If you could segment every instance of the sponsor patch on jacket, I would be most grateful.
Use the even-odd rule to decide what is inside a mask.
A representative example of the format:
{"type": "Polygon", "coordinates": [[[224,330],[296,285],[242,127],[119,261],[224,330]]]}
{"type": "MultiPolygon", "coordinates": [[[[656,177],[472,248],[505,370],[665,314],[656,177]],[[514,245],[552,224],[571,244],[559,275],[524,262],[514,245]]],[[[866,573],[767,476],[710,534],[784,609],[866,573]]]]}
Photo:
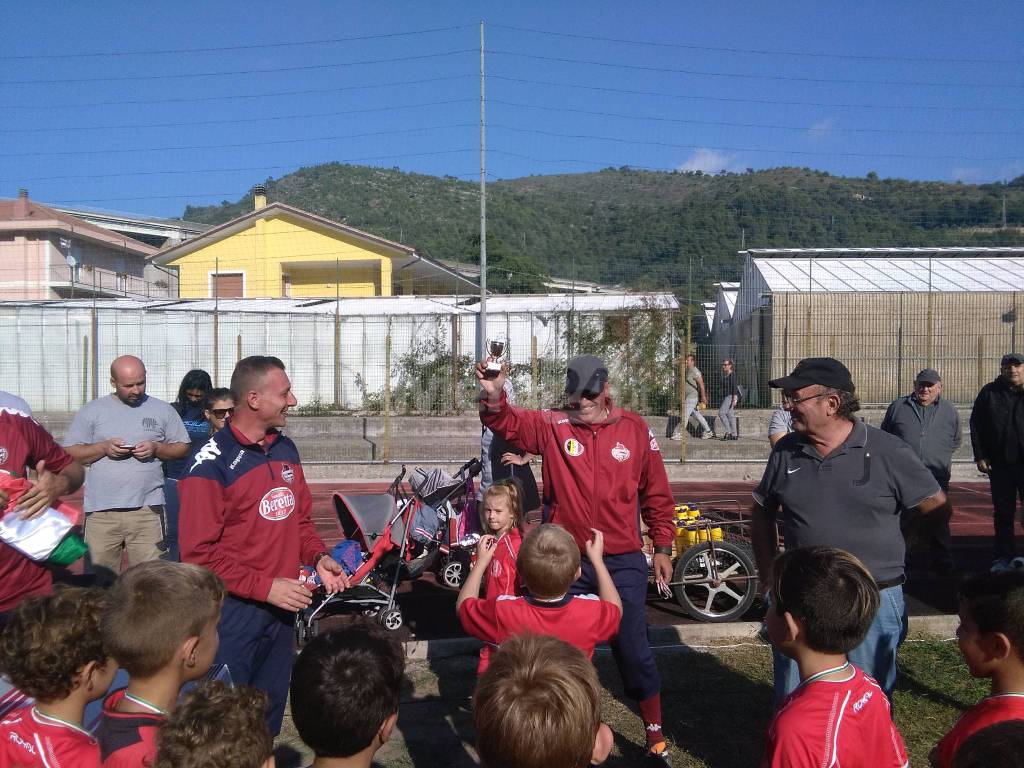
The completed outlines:
{"type": "Polygon", "coordinates": [[[267,492],[259,503],[258,511],[262,518],[272,521],[283,520],[290,516],[295,507],[296,502],[294,492],[288,487],[277,487],[267,492]]]}
{"type": "Polygon", "coordinates": [[[629,449],[620,442],[617,442],[611,450],[611,456],[620,462],[624,462],[629,459],[630,455],[631,455],[629,449]]]}
{"type": "Polygon", "coordinates": [[[579,441],[574,438],[569,438],[564,441],[563,446],[564,451],[568,456],[577,457],[584,453],[584,446],[579,441]]]}
{"type": "Polygon", "coordinates": [[[660,451],[660,448],[652,429],[651,431],[650,427],[648,431],[649,435],[649,443],[651,451],[660,451]]]}
{"type": "Polygon", "coordinates": [[[0,446],[0,464],[6,463],[8,456],[8,450],[4,447],[0,446]]]}
{"type": "Polygon", "coordinates": [[[284,464],[281,473],[282,478],[286,483],[291,484],[294,480],[295,475],[293,470],[289,464],[284,464]]]}

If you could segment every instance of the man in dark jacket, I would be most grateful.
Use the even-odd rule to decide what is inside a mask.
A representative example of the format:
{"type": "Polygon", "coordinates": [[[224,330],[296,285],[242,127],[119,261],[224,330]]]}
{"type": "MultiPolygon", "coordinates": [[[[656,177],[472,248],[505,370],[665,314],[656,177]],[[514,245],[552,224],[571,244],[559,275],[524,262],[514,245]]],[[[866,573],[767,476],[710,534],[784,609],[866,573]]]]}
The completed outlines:
{"type": "MultiPolygon", "coordinates": [[[[942,387],[940,374],[932,369],[924,369],[915,377],[913,393],[891,402],[881,424],[881,429],[900,438],[912,448],[937,481],[944,492],[948,494],[952,457],[962,441],[962,432],[959,417],[954,407],[941,397],[942,387]]],[[[932,555],[933,565],[937,571],[947,573],[952,572],[954,565],[951,549],[949,519],[942,518],[928,542],[932,555]]]]}
{"type": "MultiPolygon", "coordinates": [[[[484,426],[525,451],[543,456],[544,498],[550,502],[545,521],[565,527],[583,551],[595,528],[604,534],[605,562],[621,598],[623,611],[619,632],[611,644],[627,694],[637,702],[646,731],[649,764],[663,764],[669,746],[662,732],[660,680],[648,640],[645,607],[648,585],[648,564],[642,549],[640,519],[645,521],[654,546],[653,565],[659,589],[666,590],[672,578],[673,500],[659,446],[653,432],[639,415],[616,406],[611,398],[607,366],[596,356],[586,355],[570,359],[567,371],[564,408],[538,411],[511,407],[504,391],[505,371],[490,379],[484,362],[476,367],[482,390],[480,417],[484,426]]],[[[580,577],[569,592],[576,594],[597,592],[594,568],[584,556],[580,577]]]]}
{"type": "Polygon", "coordinates": [[[1002,357],[999,377],[982,388],[975,401],[970,418],[972,446],[978,470],[989,475],[994,512],[994,570],[1005,570],[1015,555],[1014,520],[1018,495],[1024,498],[1024,354],[1010,353],[1002,357]]]}

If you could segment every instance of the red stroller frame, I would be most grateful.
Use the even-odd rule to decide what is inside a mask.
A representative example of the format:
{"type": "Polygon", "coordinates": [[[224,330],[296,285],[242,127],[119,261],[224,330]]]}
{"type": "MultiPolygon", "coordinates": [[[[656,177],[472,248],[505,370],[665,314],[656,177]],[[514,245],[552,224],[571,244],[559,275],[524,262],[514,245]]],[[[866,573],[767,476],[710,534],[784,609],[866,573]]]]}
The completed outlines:
{"type": "Polygon", "coordinates": [[[311,605],[297,613],[295,627],[298,645],[318,634],[320,618],[356,611],[375,618],[388,630],[397,630],[404,622],[402,612],[396,603],[397,588],[401,581],[416,579],[427,570],[437,569],[443,583],[451,577],[460,583],[468,559],[454,540],[452,515],[456,513],[450,501],[465,488],[469,479],[480,472],[480,462],[474,459],[462,466],[450,484],[436,489],[422,499],[418,493],[424,487],[411,482],[413,493],[408,495],[403,486],[406,473],[405,465],[385,494],[355,495],[334,494],[333,501],[345,538],[358,542],[363,550],[363,562],[350,577],[351,587],[342,593],[327,594],[322,586],[315,591],[311,605]],[[410,546],[410,535],[414,516],[425,504],[445,512],[435,536],[413,556],[410,546]]]}

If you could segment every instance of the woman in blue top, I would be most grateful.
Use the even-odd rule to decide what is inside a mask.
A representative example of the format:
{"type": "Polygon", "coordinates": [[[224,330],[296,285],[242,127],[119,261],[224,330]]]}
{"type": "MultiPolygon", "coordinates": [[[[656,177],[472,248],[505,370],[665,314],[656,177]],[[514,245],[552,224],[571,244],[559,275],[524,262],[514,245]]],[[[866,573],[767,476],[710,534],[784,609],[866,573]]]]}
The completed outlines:
{"type": "Polygon", "coordinates": [[[164,542],[168,560],[178,560],[178,505],[177,482],[187,471],[190,465],[189,456],[209,440],[210,426],[204,411],[205,400],[212,387],[211,377],[205,370],[194,369],[187,372],[180,383],[177,399],[171,404],[181,418],[190,439],[190,451],[186,457],[178,460],[164,462],[165,488],[164,542]]]}

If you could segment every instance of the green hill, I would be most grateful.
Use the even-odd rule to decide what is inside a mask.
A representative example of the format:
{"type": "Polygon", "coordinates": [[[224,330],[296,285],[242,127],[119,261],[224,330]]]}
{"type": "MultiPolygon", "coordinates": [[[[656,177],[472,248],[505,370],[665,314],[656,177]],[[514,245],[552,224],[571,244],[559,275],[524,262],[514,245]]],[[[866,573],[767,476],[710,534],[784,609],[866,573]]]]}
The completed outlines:
{"type": "MultiPolygon", "coordinates": [[[[802,168],[782,168],[739,174],[656,172],[619,168],[584,174],[525,177],[488,184],[489,284],[497,290],[535,290],[537,273],[638,287],[679,289],[685,285],[691,255],[696,283],[738,277],[741,264],[735,253],[742,247],[818,247],[857,246],[1024,245],[1024,176],[1006,184],[981,185],[868,178],[847,178],[802,168]],[[1008,228],[1001,228],[1004,195],[1008,228]]],[[[478,184],[386,169],[332,163],[301,169],[278,180],[267,179],[268,197],[410,245],[433,258],[469,262],[477,261],[479,221],[478,184]]],[[[218,224],[253,209],[251,194],[240,201],[207,207],[187,207],[183,219],[218,224]]]]}

